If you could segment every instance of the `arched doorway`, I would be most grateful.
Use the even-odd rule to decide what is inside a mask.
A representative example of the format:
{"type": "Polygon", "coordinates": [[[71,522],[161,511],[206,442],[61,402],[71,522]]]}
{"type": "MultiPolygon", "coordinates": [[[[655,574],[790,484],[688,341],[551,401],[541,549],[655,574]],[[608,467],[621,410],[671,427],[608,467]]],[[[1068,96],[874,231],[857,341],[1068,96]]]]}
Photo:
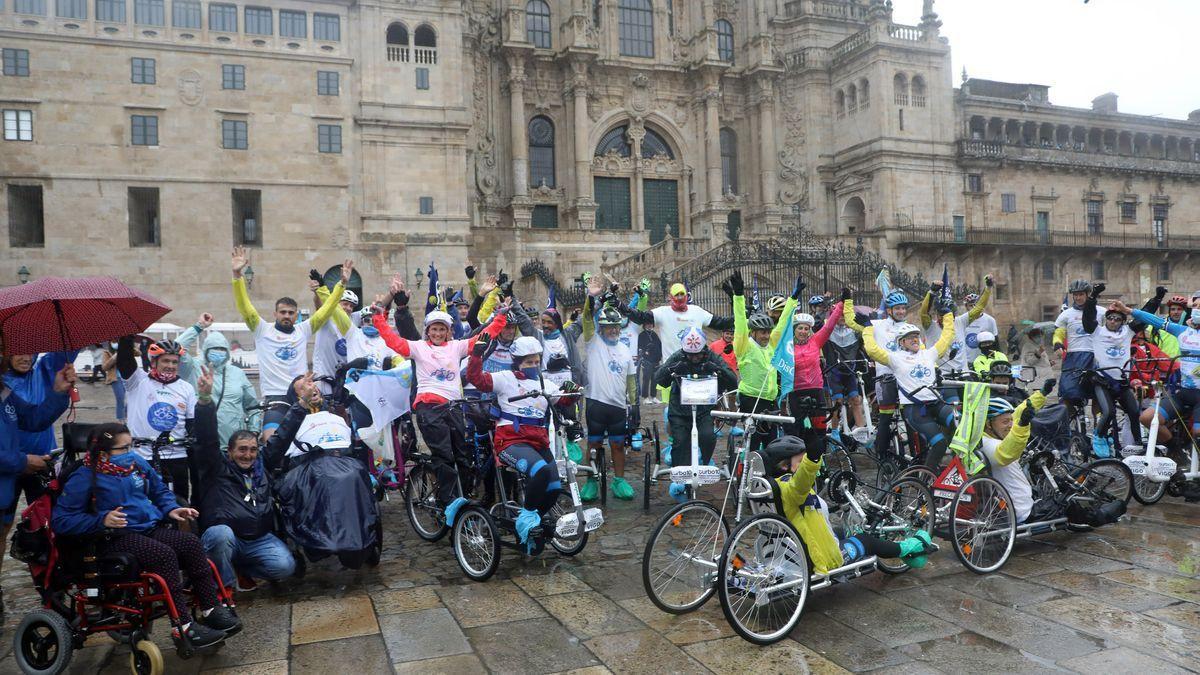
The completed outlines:
{"type": "Polygon", "coordinates": [[[855,196],[847,200],[843,206],[840,220],[841,228],[844,233],[850,234],[861,233],[865,228],[865,205],[863,201],[860,197],[855,196]]]}
{"type": "Polygon", "coordinates": [[[651,245],[660,242],[668,236],[679,237],[681,210],[679,188],[682,166],[666,136],[652,127],[623,123],[605,133],[595,147],[593,163],[593,188],[597,204],[596,229],[643,230],[648,232],[651,245]]]}
{"type": "MultiPolygon", "coordinates": [[[[347,289],[354,292],[358,296],[359,300],[355,307],[355,311],[362,308],[364,298],[361,278],[357,270],[353,270],[351,276],[347,289]]],[[[335,265],[326,271],[323,278],[323,283],[327,288],[331,289],[341,281],[342,265],[335,265]]]]}

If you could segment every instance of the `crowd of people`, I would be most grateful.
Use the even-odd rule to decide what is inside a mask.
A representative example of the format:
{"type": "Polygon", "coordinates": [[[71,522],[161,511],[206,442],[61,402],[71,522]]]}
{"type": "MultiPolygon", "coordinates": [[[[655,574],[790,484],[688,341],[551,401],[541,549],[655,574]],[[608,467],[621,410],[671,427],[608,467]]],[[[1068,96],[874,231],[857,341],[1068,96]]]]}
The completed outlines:
{"type": "MultiPolygon", "coordinates": [[[[348,372],[405,371],[411,382],[389,461],[404,464],[403,452],[420,444],[431,456],[441,517],[449,525],[474,492],[460,481],[482,436],[501,463],[525,476],[524,503],[515,529],[525,544],[554,530],[546,517],[564,487],[550,451],[546,413],[553,404],[570,420],[572,437],[611,461],[607,486],[615,500],[634,499],[627,461],[643,404],[664,402],[672,465],[689,465],[694,425],[702,464],[712,461],[718,436],[709,407],[682,404],[680,381],[711,376],[740,412],[782,411],[796,420],[784,429],[761,424],[749,445],[764,452],[783,489],[786,514],[823,564],[869,552],[922,560],[927,541],[838,541],[812,508],[813,478],[830,438],[873,425],[875,454],[895,453],[901,423],[920,440],[918,462],[936,472],[943,465],[965,404],[963,389],[946,381],[977,380],[1002,386],[986,403],[981,450],[996,477],[1010,491],[1021,520],[1041,515],[1020,463],[1033,417],[1054,391],[1067,406],[1091,418],[1094,452],[1112,454],[1117,443],[1139,444],[1153,416],[1178,417],[1199,433],[1200,376],[1200,295],[1169,297],[1162,287],[1138,309],[1102,299],[1104,284],[1073,281],[1047,347],[1042,327],[1016,328],[1006,341],[1021,353],[1005,354],[997,322],[986,311],[994,286],[984,278],[981,293],[955,299],[943,283],[933,283],[920,299],[886,287],[879,307],[856,306],[851,288],[810,295],[802,274],[786,296],[750,297],[737,270],[725,283],[729,307],[698,307],[683,283],[674,283],[658,307],[646,280],[629,290],[586,274],[586,300],[574,309],[517,297],[511,280],[466,267],[464,289],[434,295],[419,318],[400,275],[369,303],[347,288],[354,261],[343,262],[340,282],[328,289],[314,269],[307,282],[314,310],[304,319],[299,300],[281,296],[266,317],[252,304],[244,276],[250,253],[239,247],[231,257],[233,305],[253,336],[258,365],[257,385],[230,360],[231,345],[206,311],[174,341],[124,336],[96,365],[118,393],[117,421],[96,426],[54,504],[53,527],[61,535],[104,535],[103,548],[128,553],[172,583],[168,591],[182,609],[180,629],[197,647],[216,643],[241,625],[220,602],[206,561],[212,560],[223,583],[242,591],[292,576],[298,563],[279,527],[279,481],[314,448],[349,455],[370,467],[380,453],[362,445],[358,432],[373,425],[370,408],[345,393],[348,372]],[[1045,369],[1043,385],[1028,395],[1013,368],[1037,363],[1045,369]],[[486,434],[462,413],[466,403],[490,412],[495,427],[486,434]],[[196,616],[189,614],[178,581],[183,571],[198,599],[196,616]],[[1147,385],[1166,381],[1167,395],[1156,400],[1147,385]]],[[[4,352],[0,444],[0,498],[7,533],[21,498],[34,502],[59,442],[51,426],[67,408],[75,354],[12,355],[4,352]]],[[[1158,438],[1179,453],[1191,445],[1162,424],[1158,438]]],[[[579,490],[583,501],[597,500],[602,485],[592,476],[579,490]]],[[[1191,481],[1180,487],[1188,501],[1200,500],[1200,486],[1191,481]]],[[[670,497],[687,500],[686,485],[673,483],[670,497]]],[[[480,499],[495,499],[488,482],[480,499]]]]}

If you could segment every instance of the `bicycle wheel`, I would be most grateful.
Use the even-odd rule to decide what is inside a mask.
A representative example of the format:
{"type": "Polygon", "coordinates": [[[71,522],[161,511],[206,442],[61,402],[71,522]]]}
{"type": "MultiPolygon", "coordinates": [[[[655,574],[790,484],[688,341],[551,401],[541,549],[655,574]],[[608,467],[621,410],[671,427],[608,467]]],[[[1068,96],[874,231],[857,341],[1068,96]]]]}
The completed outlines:
{"type": "Polygon", "coordinates": [[[830,439],[827,445],[827,449],[822,458],[822,466],[817,476],[816,485],[818,494],[827,499],[828,478],[840,471],[848,471],[855,474],[857,468],[853,458],[845,446],[838,442],[830,439]]]}
{"type": "Polygon", "coordinates": [[[500,560],[500,544],[499,535],[494,520],[483,508],[471,505],[463,509],[456,520],[454,527],[453,545],[456,559],[464,573],[472,580],[482,582],[487,580],[497,571],[500,560]]]}
{"type": "Polygon", "coordinates": [[[884,489],[896,480],[902,468],[900,464],[901,460],[898,458],[890,455],[886,455],[875,458],[877,465],[875,479],[875,486],[879,489],[884,489]]]}
{"type": "Polygon", "coordinates": [[[699,608],[714,594],[717,562],[728,535],[728,525],[716,508],[706,502],[690,501],[675,507],[662,516],[652,530],[644,550],[642,562],[642,581],[648,597],[662,611],[674,614],[683,614],[699,608]]]}
{"type": "Polygon", "coordinates": [[[1016,537],[1016,514],[1007,490],[997,481],[988,476],[978,476],[969,480],[959,489],[951,503],[949,512],[950,538],[954,546],[956,555],[965,567],[976,574],[985,574],[998,570],[1007,560],[1011,553],[1016,537]]]}
{"type": "Polygon", "coordinates": [[[405,501],[408,518],[416,534],[425,541],[436,542],[445,536],[450,531],[441,518],[441,509],[436,502],[436,480],[432,472],[427,466],[419,464],[413,468],[406,480],[405,489],[405,501]]]}
{"type": "Polygon", "coordinates": [[[1134,483],[1132,471],[1120,461],[1115,459],[1099,459],[1091,462],[1079,470],[1071,472],[1072,477],[1078,485],[1094,493],[1105,495],[1108,499],[1121,502],[1127,505],[1133,494],[1134,483]]]}
{"type": "MultiPolygon", "coordinates": [[[[878,517],[878,522],[871,527],[880,538],[896,542],[912,536],[920,529],[932,536],[936,518],[935,501],[931,491],[919,478],[909,477],[897,480],[879,500],[887,511],[878,517]]],[[[877,560],[877,567],[882,571],[889,574],[900,574],[910,570],[909,566],[901,559],[881,559],[877,560]]]]}
{"type": "MultiPolygon", "coordinates": [[[[550,538],[551,546],[563,556],[574,556],[581,552],[588,543],[589,533],[584,531],[578,539],[550,538]]],[[[548,513],[548,520],[552,528],[561,516],[575,511],[574,503],[569,492],[560,492],[556,501],[548,513]]],[[[584,529],[581,523],[580,530],[584,529]]]]}
{"type": "Polygon", "coordinates": [[[1140,476],[1133,476],[1133,497],[1140,503],[1144,505],[1152,505],[1160,501],[1165,494],[1168,482],[1154,482],[1144,475],[1140,476]]]}
{"type": "Polygon", "coordinates": [[[745,640],[760,645],[768,645],[783,639],[794,628],[802,613],[809,589],[809,561],[803,541],[793,526],[783,517],[769,512],[744,520],[732,533],[722,553],[718,569],[717,588],[723,612],[731,627],[745,640]]]}

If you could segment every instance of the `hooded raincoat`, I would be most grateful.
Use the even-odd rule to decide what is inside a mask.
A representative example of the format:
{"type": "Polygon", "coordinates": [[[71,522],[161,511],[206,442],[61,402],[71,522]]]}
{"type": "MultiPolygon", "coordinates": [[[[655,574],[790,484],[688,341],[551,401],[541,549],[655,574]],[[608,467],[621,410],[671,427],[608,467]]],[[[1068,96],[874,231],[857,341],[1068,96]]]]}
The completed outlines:
{"type": "MultiPolygon", "coordinates": [[[[187,353],[181,361],[180,377],[195,385],[202,365],[206,365],[213,369],[213,380],[212,399],[217,408],[219,446],[225,447],[230,436],[236,431],[242,429],[247,409],[258,403],[256,392],[242,369],[231,364],[229,359],[215,368],[207,359],[209,350],[222,349],[229,351],[229,341],[219,332],[210,330],[204,341],[200,359],[187,353]]],[[[186,349],[199,335],[192,326],[180,336],[180,341],[186,349]]]]}

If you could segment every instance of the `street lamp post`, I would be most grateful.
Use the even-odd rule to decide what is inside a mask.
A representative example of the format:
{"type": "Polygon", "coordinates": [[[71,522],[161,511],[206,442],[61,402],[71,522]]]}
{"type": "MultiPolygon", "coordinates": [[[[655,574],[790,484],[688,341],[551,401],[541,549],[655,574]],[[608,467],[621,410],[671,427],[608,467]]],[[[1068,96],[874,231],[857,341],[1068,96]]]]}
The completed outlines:
{"type": "Polygon", "coordinates": [[[419,267],[414,271],[414,275],[416,288],[421,289],[424,278],[424,271],[419,267]]]}
{"type": "Polygon", "coordinates": [[[245,280],[247,288],[251,290],[255,273],[251,265],[247,265],[243,272],[243,276],[245,280]]]}
{"type": "Polygon", "coordinates": [[[20,284],[26,284],[30,280],[31,274],[29,270],[26,266],[22,265],[18,270],[17,274],[20,284]]]}

